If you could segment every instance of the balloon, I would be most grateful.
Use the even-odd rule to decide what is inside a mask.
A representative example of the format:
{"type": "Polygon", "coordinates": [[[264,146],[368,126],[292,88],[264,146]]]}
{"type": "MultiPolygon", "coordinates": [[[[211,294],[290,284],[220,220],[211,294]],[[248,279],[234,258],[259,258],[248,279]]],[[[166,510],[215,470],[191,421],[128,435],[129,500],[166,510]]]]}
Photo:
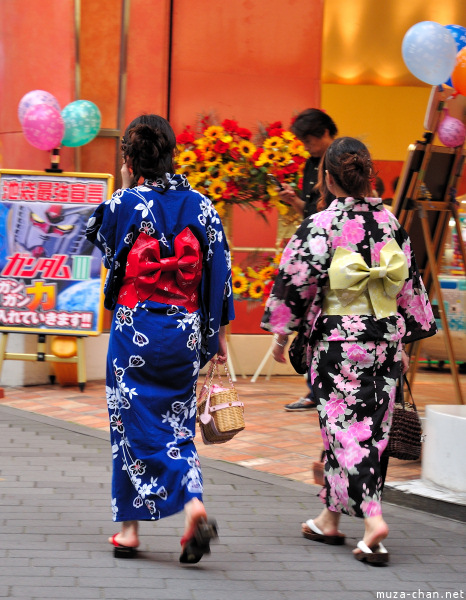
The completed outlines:
{"type": "MultiPolygon", "coordinates": [[[[457,52],[459,52],[462,48],[466,46],[466,28],[462,26],[458,25],[446,25],[446,29],[450,31],[456,43],[457,47],[457,52]]],[[[450,78],[445,82],[447,86],[454,87],[451,78],[450,78]]]]}
{"type": "Polygon", "coordinates": [[[466,95],[466,47],[458,52],[456,60],[456,64],[453,71],[451,75],[452,84],[455,89],[462,95],[466,95]]]}
{"type": "Polygon", "coordinates": [[[404,61],[410,72],[423,82],[433,85],[439,85],[445,82],[451,74],[454,67],[457,51],[456,43],[450,31],[438,23],[430,21],[423,21],[411,27],[404,36],[402,47],[402,53],[404,61]]]}
{"type": "Polygon", "coordinates": [[[18,117],[21,124],[23,124],[24,116],[29,109],[39,104],[51,106],[60,112],[60,105],[54,96],[48,92],[41,90],[34,90],[24,95],[20,101],[18,107],[18,117]]]}
{"type": "Polygon", "coordinates": [[[466,137],[466,127],[460,120],[449,115],[448,109],[444,109],[444,116],[438,128],[437,133],[440,140],[446,147],[455,147],[462,146],[466,137]]]}
{"type": "Polygon", "coordinates": [[[62,115],[65,125],[65,134],[62,140],[63,146],[74,147],[81,146],[91,141],[97,134],[100,128],[101,120],[100,112],[97,106],[92,102],[85,100],[77,100],[67,105],[62,111],[62,115]]]}
{"type": "Polygon", "coordinates": [[[59,145],[64,133],[64,123],[59,110],[52,106],[45,104],[37,104],[28,110],[23,117],[23,131],[27,141],[35,147],[42,150],[51,150],[59,145]]]}

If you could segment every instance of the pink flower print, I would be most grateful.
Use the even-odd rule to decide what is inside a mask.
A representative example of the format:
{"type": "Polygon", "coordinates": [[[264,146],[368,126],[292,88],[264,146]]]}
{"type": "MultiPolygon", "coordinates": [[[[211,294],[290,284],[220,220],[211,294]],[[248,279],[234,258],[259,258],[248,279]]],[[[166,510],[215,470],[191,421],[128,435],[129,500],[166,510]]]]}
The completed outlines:
{"type": "Polygon", "coordinates": [[[380,502],[376,500],[371,500],[367,501],[365,500],[361,502],[361,510],[365,517],[372,517],[381,515],[382,511],[380,502]]]}
{"type": "Polygon", "coordinates": [[[357,421],[351,424],[348,428],[348,432],[350,432],[359,442],[367,440],[372,436],[371,425],[374,423],[370,417],[366,417],[361,421],[357,421]]]}
{"type": "Polygon", "coordinates": [[[410,281],[405,282],[397,300],[399,307],[406,309],[410,304],[414,295],[413,286],[413,280],[408,280],[410,281]]]}
{"type": "Polygon", "coordinates": [[[283,334],[287,333],[286,327],[290,321],[292,317],[292,313],[289,307],[285,303],[278,304],[272,311],[270,318],[270,323],[272,330],[276,333],[283,334]]]}
{"type": "Polygon", "coordinates": [[[294,285],[299,286],[303,285],[307,281],[309,273],[308,267],[305,263],[301,263],[301,262],[296,264],[295,274],[292,275],[291,280],[294,285]]]}
{"type": "Polygon", "coordinates": [[[313,384],[317,376],[317,372],[316,371],[311,364],[310,374],[311,380],[311,384],[313,384]]]}
{"type": "Polygon", "coordinates": [[[351,333],[355,333],[360,331],[364,331],[366,328],[360,316],[344,316],[342,320],[342,324],[345,329],[351,333]]]}
{"type": "Polygon", "coordinates": [[[341,341],[345,339],[343,335],[339,330],[338,328],[333,328],[335,329],[331,330],[330,334],[327,339],[327,341],[341,341]]]}
{"type": "Polygon", "coordinates": [[[335,450],[335,455],[338,461],[342,468],[348,469],[352,469],[355,465],[360,463],[362,459],[368,456],[370,451],[366,448],[363,448],[355,442],[344,448],[339,448],[335,450]]]}
{"type": "Polygon", "coordinates": [[[375,211],[373,213],[375,221],[380,224],[385,223],[389,223],[391,218],[390,214],[388,210],[384,209],[385,210],[375,211]]]}
{"type": "Polygon", "coordinates": [[[338,473],[333,474],[329,474],[326,476],[330,489],[330,495],[333,500],[335,505],[341,504],[344,508],[348,510],[349,499],[348,492],[349,483],[347,477],[338,473]]]}
{"type": "Polygon", "coordinates": [[[386,437],[376,443],[375,446],[377,447],[378,451],[378,455],[379,461],[381,457],[388,444],[388,437],[386,437]]]}
{"type": "Polygon", "coordinates": [[[402,245],[402,249],[407,259],[408,268],[412,267],[411,266],[411,263],[412,257],[410,241],[406,240],[402,245]]]}
{"type": "Polygon", "coordinates": [[[326,230],[330,227],[335,216],[335,212],[330,210],[326,210],[315,214],[312,219],[315,226],[326,230]]]}
{"type": "Polygon", "coordinates": [[[355,437],[351,431],[349,429],[345,430],[340,429],[336,432],[335,436],[337,440],[341,445],[344,449],[353,444],[354,444],[354,437],[355,437]]]}
{"type": "Polygon", "coordinates": [[[429,303],[424,294],[416,294],[412,300],[408,308],[409,311],[417,322],[421,324],[421,328],[425,330],[429,330],[431,322],[433,319],[433,315],[431,307],[429,303]]]}
{"type": "Polygon", "coordinates": [[[323,236],[316,236],[311,238],[309,242],[309,248],[311,253],[316,256],[322,256],[326,254],[328,249],[327,244],[327,239],[323,236]]]}
{"type": "Polygon", "coordinates": [[[325,410],[329,418],[333,419],[338,417],[339,415],[344,414],[347,407],[345,402],[343,398],[339,398],[335,393],[331,393],[329,399],[325,405],[325,410]]]}
{"type": "Polygon", "coordinates": [[[372,264],[379,264],[380,262],[380,251],[386,244],[386,242],[377,242],[371,250],[371,258],[372,264]]]}
{"type": "Polygon", "coordinates": [[[286,264],[292,257],[294,253],[294,249],[291,242],[285,247],[285,248],[282,254],[281,260],[280,262],[280,266],[286,264]]]}
{"type": "Polygon", "coordinates": [[[346,248],[346,246],[347,242],[345,237],[343,236],[334,236],[332,240],[332,248],[335,249],[341,246],[342,247],[346,248]]]}
{"type": "Polygon", "coordinates": [[[334,377],[334,382],[335,386],[339,391],[343,391],[345,390],[346,382],[345,378],[340,374],[334,377]]]}
{"type": "Polygon", "coordinates": [[[317,292],[317,285],[314,283],[309,285],[303,289],[300,290],[300,297],[305,300],[308,300],[314,298],[317,292]]]}
{"type": "Polygon", "coordinates": [[[330,449],[330,444],[327,432],[325,428],[321,428],[321,435],[325,451],[330,449]]]}
{"type": "Polygon", "coordinates": [[[348,359],[354,362],[364,362],[367,355],[367,351],[363,348],[357,344],[351,344],[346,352],[348,359]]]}
{"type": "Polygon", "coordinates": [[[346,395],[345,400],[348,406],[351,406],[357,403],[357,397],[351,394],[347,394],[349,395],[346,395]]]}
{"type": "Polygon", "coordinates": [[[364,228],[362,224],[356,219],[348,219],[344,224],[342,228],[342,233],[347,243],[353,244],[357,244],[364,239],[364,228]]]}

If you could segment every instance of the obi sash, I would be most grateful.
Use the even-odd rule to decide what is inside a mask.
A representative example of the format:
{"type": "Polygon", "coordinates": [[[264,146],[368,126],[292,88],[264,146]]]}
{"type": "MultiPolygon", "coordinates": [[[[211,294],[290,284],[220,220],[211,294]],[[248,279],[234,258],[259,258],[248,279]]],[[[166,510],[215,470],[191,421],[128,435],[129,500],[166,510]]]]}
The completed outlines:
{"type": "Polygon", "coordinates": [[[375,314],[377,319],[395,315],[397,311],[397,295],[401,290],[409,274],[406,256],[393,238],[380,251],[380,267],[368,267],[361,254],[338,247],[334,255],[328,272],[330,285],[330,290],[323,304],[323,313],[328,315],[375,314]]]}
{"type": "Polygon", "coordinates": [[[140,233],[128,256],[125,275],[118,299],[119,303],[133,309],[138,302],[143,302],[148,300],[185,307],[189,312],[193,312],[199,308],[199,293],[198,289],[202,274],[202,252],[199,242],[190,229],[187,227],[174,238],[174,255],[166,258],[161,258],[159,241],[144,233],[140,233]]]}

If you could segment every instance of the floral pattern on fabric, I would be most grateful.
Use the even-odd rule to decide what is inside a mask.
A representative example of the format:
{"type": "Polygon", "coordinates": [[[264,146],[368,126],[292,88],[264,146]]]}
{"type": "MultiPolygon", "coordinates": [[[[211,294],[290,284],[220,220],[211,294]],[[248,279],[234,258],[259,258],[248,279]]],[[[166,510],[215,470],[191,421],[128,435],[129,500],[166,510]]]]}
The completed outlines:
{"type": "Polygon", "coordinates": [[[401,372],[401,345],[436,334],[436,327],[428,297],[417,267],[409,237],[399,223],[378,198],[355,199],[350,197],[335,199],[327,209],[304,220],[284,250],[278,274],[267,303],[261,327],[272,332],[285,335],[303,329],[309,345],[307,356],[309,374],[318,408],[325,453],[325,485],[321,497],[329,509],[362,517],[380,514],[380,492],[382,485],[380,473],[380,457],[387,444],[393,409],[396,384],[401,372]],[[397,296],[397,314],[378,319],[372,314],[323,314],[322,308],[329,291],[328,270],[337,248],[359,253],[369,267],[380,267],[380,250],[393,238],[406,256],[409,274],[397,296]]]}
{"type": "Polygon", "coordinates": [[[112,509],[114,521],[156,520],[183,510],[185,504],[193,498],[202,498],[202,472],[194,443],[196,408],[196,387],[199,370],[218,351],[218,334],[221,325],[234,318],[230,255],[221,222],[210,200],[194,191],[183,176],[168,174],[169,186],[164,191],[159,182],[147,182],[137,188],[119,191],[96,209],[88,224],[87,236],[102,252],[108,272],[104,291],[106,306],[114,311],[108,348],[106,385],[113,459],[112,509]],[[163,257],[173,256],[173,239],[187,227],[193,232],[200,244],[203,256],[202,277],[199,289],[199,309],[192,312],[181,306],[148,300],[130,308],[117,302],[129,252],[141,232],[159,241],[163,257]]]}

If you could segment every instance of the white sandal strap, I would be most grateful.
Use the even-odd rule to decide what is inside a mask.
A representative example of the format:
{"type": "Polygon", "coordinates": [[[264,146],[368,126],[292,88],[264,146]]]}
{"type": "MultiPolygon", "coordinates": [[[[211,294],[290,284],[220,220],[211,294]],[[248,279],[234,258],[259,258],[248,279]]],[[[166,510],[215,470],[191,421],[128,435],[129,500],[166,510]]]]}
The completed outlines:
{"type": "MultiPolygon", "coordinates": [[[[373,554],[374,552],[366,545],[364,541],[361,540],[357,545],[357,548],[366,554],[373,554]]],[[[377,548],[375,553],[382,554],[387,554],[388,552],[384,546],[380,541],[377,548]]]]}
{"type": "Polygon", "coordinates": [[[306,525],[308,526],[311,531],[319,535],[324,535],[322,531],[315,525],[312,519],[310,519],[306,521],[306,525]]]}

